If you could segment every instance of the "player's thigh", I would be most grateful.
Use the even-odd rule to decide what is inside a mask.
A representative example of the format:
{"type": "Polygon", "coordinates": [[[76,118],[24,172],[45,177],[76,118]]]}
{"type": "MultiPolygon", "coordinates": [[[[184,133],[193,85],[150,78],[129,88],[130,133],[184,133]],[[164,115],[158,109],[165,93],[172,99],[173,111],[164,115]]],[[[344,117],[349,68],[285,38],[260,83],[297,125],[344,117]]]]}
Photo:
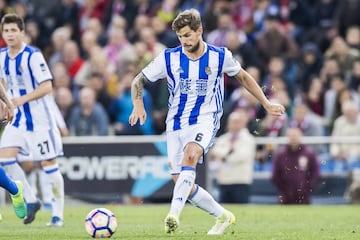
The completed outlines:
{"type": "MultiPolygon", "coordinates": [[[[188,128],[189,129],[184,129],[181,137],[181,141],[184,143],[184,147],[185,147],[190,143],[196,143],[202,150],[202,155],[204,156],[207,152],[214,142],[217,129],[214,129],[212,124],[196,124],[198,125],[193,125],[188,128]]],[[[199,163],[202,163],[202,159],[200,159],[199,163]]]]}
{"type": "Polygon", "coordinates": [[[44,131],[40,131],[34,132],[30,135],[31,139],[27,140],[32,143],[30,143],[32,156],[34,161],[39,161],[55,159],[59,154],[62,150],[61,138],[58,133],[52,130],[46,130],[44,131]]]}
{"type": "MultiPolygon", "coordinates": [[[[167,132],[167,143],[168,157],[170,165],[170,173],[174,175],[180,173],[183,163],[184,151],[185,147],[190,143],[196,143],[202,151],[203,155],[206,153],[211,146],[213,144],[217,129],[214,129],[212,124],[197,124],[181,130],[169,132],[167,132]]],[[[203,156],[199,159],[199,163],[202,163],[203,156]]]]}
{"type": "Polygon", "coordinates": [[[0,143],[0,158],[16,158],[19,152],[24,155],[29,155],[30,150],[26,140],[26,132],[22,131],[15,127],[10,125],[9,125],[7,126],[6,126],[1,136],[0,143]]]}
{"type": "Polygon", "coordinates": [[[183,150],[184,147],[180,140],[180,131],[174,131],[170,132],[167,132],[166,137],[167,135],[167,149],[169,165],[170,170],[170,174],[174,175],[175,174],[179,174],[181,170],[182,161],[184,153],[183,150]]]}

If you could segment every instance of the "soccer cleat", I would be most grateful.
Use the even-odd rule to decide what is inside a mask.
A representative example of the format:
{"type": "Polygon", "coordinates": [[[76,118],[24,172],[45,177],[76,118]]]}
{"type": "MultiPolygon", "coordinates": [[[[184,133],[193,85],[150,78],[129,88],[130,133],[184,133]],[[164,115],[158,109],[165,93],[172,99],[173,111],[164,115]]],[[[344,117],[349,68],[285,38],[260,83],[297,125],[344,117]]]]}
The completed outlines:
{"type": "Polygon", "coordinates": [[[50,219],[52,220],[46,224],[46,226],[51,227],[63,227],[64,223],[62,219],[56,216],[54,216],[50,219]]]}
{"type": "Polygon", "coordinates": [[[10,194],[14,211],[15,211],[16,216],[22,219],[26,216],[27,209],[23,196],[23,186],[22,182],[18,181],[15,181],[16,186],[17,184],[18,189],[18,193],[14,195],[12,195],[10,194]]]}
{"type": "Polygon", "coordinates": [[[27,206],[27,213],[25,218],[24,219],[24,224],[29,224],[35,220],[35,216],[36,214],[39,210],[41,206],[41,205],[40,201],[38,201],[34,203],[28,203],[27,206]]]}
{"type": "Polygon", "coordinates": [[[209,230],[207,234],[210,235],[221,235],[230,225],[234,224],[236,220],[234,214],[229,211],[225,210],[225,211],[217,220],[214,226],[209,230]]]}
{"type": "Polygon", "coordinates": [[[165,232],[169,234],[174,233],[175,233],[176,230],[179,224],[179,220],[177,216],[177,215],[169,213],[166,217],[164,222],[165,226],[165,232]]]}

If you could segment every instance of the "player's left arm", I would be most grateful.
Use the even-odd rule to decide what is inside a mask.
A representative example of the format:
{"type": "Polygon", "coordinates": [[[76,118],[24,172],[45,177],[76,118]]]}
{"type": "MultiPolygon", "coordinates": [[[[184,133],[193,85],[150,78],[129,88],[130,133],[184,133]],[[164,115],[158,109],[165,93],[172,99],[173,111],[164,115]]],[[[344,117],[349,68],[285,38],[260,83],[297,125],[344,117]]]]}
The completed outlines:
{"type": "Polygon", "coordinates": [[[29,63],[29,67],[31,70],[37,84],[33,91],[29,92],[26,94],[20,97],[12,99],[12,101],[15,107],[21,106],[26,103],[31,101],[36,100],[52,92],[52,76],[44,57],[40,51],[35,51],[30,57],[29,63]]]}
{"type": "Polygon", "coordinates": [[[243,69],[241,67],[241,70],[235,75],[236,79],[240,81],[242,85],[243,86],[254,96],[256,97],[266,110],[268,112],[273,115],[278,116],[282,115],[285,111],[285,107],[280,104],[270,102],[265,95],[260,87],[252,76],[247,72],[243,69]]]}
{"type": "Polygon", "coordinates": [[[12,99],[12,103],[13,103],[15,107],[17,107],[21,106],[26,103],[31,101],[36,100],[52,92],[52,81],[48,80],[49,81],[44,81],[33,90],[33,91],[26,94],[22,96],[15,98],[12,99]]]}

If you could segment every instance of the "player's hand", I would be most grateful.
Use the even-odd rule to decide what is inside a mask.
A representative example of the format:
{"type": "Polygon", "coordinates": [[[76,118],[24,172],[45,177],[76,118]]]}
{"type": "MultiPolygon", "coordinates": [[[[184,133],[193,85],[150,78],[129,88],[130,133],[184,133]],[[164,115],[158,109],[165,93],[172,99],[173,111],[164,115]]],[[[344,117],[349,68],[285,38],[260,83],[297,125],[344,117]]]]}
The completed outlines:
{"type": "Polygon", "coordinates": [[[146,119],[146,112],[143,106],[134,106],[133,110],[129,118],[129,124],[132,126],[136,125],[137,122],[140,121],[140,125],[143,125],[146,119]]]}
{"type": "Polygon", "coordinates": [[[23,98],[22,97],[19,97],[11,99],[13,105],[16,107],[22,106],[25,102],[23,98]]]}
{"type": "Polygon", "coordinates": [[[266,107],[265,108],[269,114],[273,115],[274,116],[280,116],[285,113],[285,107],[283,105],[276,103],[271,103],[266,107]]]}
{"type": "Polygon", "coordinates": [[[12,105],[7,105],[5,108],[5,115],[3,121],[3,123],[7,124],[8,123],[12,121],[14,117],[14,113],[15,107],[11,104],[12,105]]]}

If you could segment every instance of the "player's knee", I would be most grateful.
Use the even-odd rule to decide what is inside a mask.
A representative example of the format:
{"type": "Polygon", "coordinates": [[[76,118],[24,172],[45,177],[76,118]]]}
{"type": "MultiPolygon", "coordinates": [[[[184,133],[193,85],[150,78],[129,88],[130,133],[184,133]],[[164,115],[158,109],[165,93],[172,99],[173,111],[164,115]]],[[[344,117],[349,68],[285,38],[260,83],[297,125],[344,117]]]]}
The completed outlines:
{"type": "Polygon", "coordinates": [[[197,155],[196,152],[190,152],[184,155],[183,167],[184,166],[194,167],[196,166],[199,159],[198,153],[197,155]]]}
{"type": "Polygon", "coordinates": [[[184,155],[183,166],[188,166],[195,167],[197,164],[199,160],[202,155],[202,149],[196,144],[189,144],[185,149],[184,155]]]}
{"type": "Polygon", "coordinates": [[[43,167],[50,166],[56,164],[56,159],[51,159],[53,160],[47,160],[41,161],[41,166],[43,167]]]}

